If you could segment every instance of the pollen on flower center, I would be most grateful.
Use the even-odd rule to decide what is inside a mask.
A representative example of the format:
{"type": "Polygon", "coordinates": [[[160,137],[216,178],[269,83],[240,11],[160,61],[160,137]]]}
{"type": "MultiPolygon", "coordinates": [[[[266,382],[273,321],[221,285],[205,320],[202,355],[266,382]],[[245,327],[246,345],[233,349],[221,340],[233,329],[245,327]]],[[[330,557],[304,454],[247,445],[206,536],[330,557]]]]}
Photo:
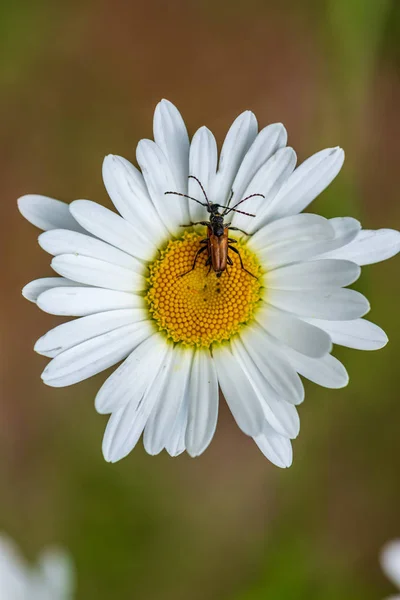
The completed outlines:
{"type": "Polygon", "coordinates": [[[241,268],[239,257],[235,252],[228,252],[233,264],[217,278],[215,272],[206,265],[207,255],[206,251],[199,255],[194,270],[180,278],[180,276],[192,267],[196,252],[200,247],[200,241],[204,236],[194,233],[185,233],[182,238],[170,241],[160,255],[149,267],[149,287],[146,298],[150,312],[159,329],[175,342],[181,342],[185,344],[208,347],[213,343],[229,339],[251,320],[260,298],[261,288],[261,270],[255,255],[239,242],[235,244],[240,252],[245,268],[258,278],[253,277],[241,268]]]}

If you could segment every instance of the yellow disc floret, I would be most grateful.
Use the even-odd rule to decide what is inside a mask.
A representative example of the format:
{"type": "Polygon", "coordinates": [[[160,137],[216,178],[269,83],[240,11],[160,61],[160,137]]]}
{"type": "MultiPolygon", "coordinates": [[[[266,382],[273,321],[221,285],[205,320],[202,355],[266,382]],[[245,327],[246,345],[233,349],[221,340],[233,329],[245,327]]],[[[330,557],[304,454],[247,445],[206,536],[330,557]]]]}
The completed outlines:
{"type": "Polygon", "coordinates": [[[150,312],[160,331],[164,332],[170,340],[184,344],[208,347],[213,343],[228,340],[250,321],[259,302],[261,293],[261,269],[254,254],[239,241],[235,246],[239,250],[244,266],[254,277],[241,268],[239,256],[230,250],[228,252],[233,264],[218,278],[212,269],[205,265],[208,255],[206,251],[199,255],[194,269],[182,277],[193,265],[194,257],[201,246],[200,241],[204,236],[194,233],[185,233],[182,238],[170,241],[159,257],[149,267],[149,286],[146,298],[150,312]]]}

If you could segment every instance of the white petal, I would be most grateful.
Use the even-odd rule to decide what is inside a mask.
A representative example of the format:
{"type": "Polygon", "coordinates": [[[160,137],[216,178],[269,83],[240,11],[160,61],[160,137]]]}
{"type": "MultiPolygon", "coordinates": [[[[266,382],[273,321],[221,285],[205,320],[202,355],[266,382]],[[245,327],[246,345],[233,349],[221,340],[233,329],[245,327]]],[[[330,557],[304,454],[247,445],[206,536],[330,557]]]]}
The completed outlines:
{"type": "Polygon", "coordinates": [[[329,148],[315,154],[301,164],[282,187],[274,199],[269,208],[268,214],[269,220],[274,220],[280,217],[298,213],[302,211],[327,187],[340,171],[344,161],[344,151],[340,148],[329,148]]]}
{"type": "MultiPolygon", "coordinates": [[[[216,173],[218,153],[216,141],[211,131],[205,127],[201,127],[194,135],[190,146],[189,167],[189,174],[198,178],[202,185],[207,195],[208,199],[212,202],[211,191],[211,185],[216,173]]],[[[189,205],[190,221],[195,222],[207,219],[207,213],[206,208],[193,201],[189,200],[189,205]]],[[[198,182],[191,178],[188,180],[188,194],[202,202],[206,201],[198,182]]]]}
{"type": "Polygon", "coordinates": [[[127,221],[115,213],[100,205],[87,200],[78,200],[71,203],[70,210],[73,215],[80,224],[88,231],[95,236],[124,251],[131,255],[143,260],[148,260],[152,258],[156,251],[156,246],[152,245],[149,240],[127,221]]]}
{"type": "Polygon", "coordinates": [[[356,238],[347,245],[341,247],[329,253],[329,257],[336,258],[341,258],[353,261],[359,265],[373,264],[385,260],[394,256],[400,251],[400,232],[389,229],[381,229],[377,230],[361,230],[358,234],[356,238]]]}
{"type": "Polygon", "coordinates": [[[124,445],[123,456],[130,452],[136,444],[146,425],[151,414],[156,407],[163,401],[164,395],[168,381],[173,377],[172,365],[173,355],[173,348],[169,346],[167,354],[158,372],[153,379],[148,389],[141,400],[133,411],[132,402],[128,403],[131,425],[129,435],[124,445]]]}
{"type": "Polygon", "coordinates": [[[331,321],[315,319],[307,319],[307,321],[322,329],[328,333],[331,338],[333,343],[352,348],[363,350],[376,350],[382,348],[387,344],[388,340],[387,336],[383,330],[375,324],[364,319],[358,319],[347,321],[331,321]]]}
{"type": "Polygon", "coordinates": [[[84,316],[110,310],[129,308],[142,308],[144,304],[142,297],[130,293],[98,288],[82,287],[61,287],[43,292],[37,299],[38,306],[44,311],[51,314],[63,316],[84,316]]]}
{"type": "Polygon", "coordinates": [[[281,468],[287,468],[291,466],[293,458],[293,453],[290,439],[280,435],[277,433],[265,422],[262,433],[254,438],[254,440],[261,451],[272,463],[281,468]]]}
{"type": "MultiPolygon", "coordinates": [[[[253,194],[262,194],[264,198],[256,196],[243,203],[238,209],[256,215],[253,217],[235,212],[232,212],[232,224],[250,234],[260,228],[266,221],[266,215],[270,204],[284,182],[294,170],[296,163],[296,154],[291,147],[279,149],[265,164],[261,166],[249,183],[243,193],[242,198],[246,198],[253,194]]],[[[235,204],[231,202],[232,207],[235,204]]]]}
{"type": "Polygon", "coordinates": [[[303,213],[302,214],[281,218],[262,227],[249,239],[249,246],[256,251],[264,250],[269,247],[286,243],[296,244],[299,242],[333,239],[334,235],[334,230],[327,219],[319,215],[303,213]]]}
{"type": "Polygon", "coordinates": [[[381,566],[387,577],[391,580],[393,584],[400,588],[400,540],[395,540],[386,544],[381,554],[381,566]]]}
{"type": "Polygon", "coordinates": [[[261,130],[256,137],[243,159],[238,170],[235,178],[232,187],[234,193],[232,197],[231,206],[245,197],[244,193],[257,172],[261,167],[265,167],[268,160],[281,148],[287,145],[287,133],[285,128],[281,123],[276,123],[268,126],[261,130]]]}
{"type": "Polygon", "coordinates": [[[21,558],[19,551],[14,541],[6,535],[0,532],[0,558],[1,572],[14,568],[21,571],[25,570],[26,566],[24,562],[21,558]]]}
{"type": "Polygon", "coordinates": [[[104,383],[97,394],[95,401],[95,406],[97,411],[102,414],[106,414],[118,410],[129,402],[138,403],[146,391],[149,387],[164,360],[169,347],[164,338],[161,334],[156,333],[141,343],[136,348],[130,355],[108,378],[104,383]]]}
{"type": "Polygon", "coordinates": [[[317,318],[329,320],[349,320],[358,318],[366,314],[371,309],[367,300],[362,294],[353,290],[343,288],[335,291],[286,291],[269,289],[267,297],[268,303],[276,307],[301,316],[317,318]]]}
{"type": "Polygon", "coordinates": [[[168,236],[167,231],[159,217],[152,202],[142,175],[138,169],[128,161],[121,156],[110,155],[104,158],[103,167],[103,180],[108,193],[117,210],[138,232],[142,236],[146,237],[151,245],[156,244],[161,244],[164,239],[168,236]]]}
{"type": "Polygon", "coordinates": [[[278,220],[264,227],[249,240],[249,247],[257,250],[257,255],[268,271],[287,264],[311,259],[319,255],[324,251],[331,248],[335,233],[329,221],[316,215],[308,215],[304,214],[278,220]]]}
{"type": "Polygon", "coordinates": [[[99,287],[131,292],[140,292],[146,288],[146,281],[144,277],[136,272],[126,268],[111,264],[102,260],[74,254],[63,254],[54,258],[51,263],[52,268],[59,274],[84,284],[99,287]]]}
{"type": "Polygon", "coordinates": [[[115,462],[119,459],[117,454],[115,451],[115,447],[118,442],[120,437],[124,436],[125,439],[128,434],[127,430],[130,424],[129,403],[126,403],[119,408],[113,411],[107,423],[102,443],[102,451],[105,460],[109,462],[115,462]],[[114,453],[115,455],[115,460],[112,460],[114,453]]]}
{"type": "Polygon", "coordinates": [[[167,158],[157,144],[149,140],[141,140],[138,145],[136,154],[138,162],[140,166],[151,198],[161,220],[172,236],[176,236],[180,225],[187,224],[189,220],[188,199],[176,195],[164,194],[168,191],[171,192],[186,193],[187,187],[187,181],[183,189],[174,176],[167,158]]]}
{"type": "Polygon", "coordinates": [[[286,348],[285,353],[288,359],[296,370],[303,376],[315,383],[323,387],[334,389],[339,389],[344,387],[348,384],[349,378],[346,370],[342,363],[330,354],[318,359],[313,359],[288,348],[286,348]]]}
{"type": "Polygon", "coordinates": [[[49,253],[55,256],[62,254],[73,254],[100,259],[109,263],[129,269],[141,274],[145,274],[145,268],[142,262],[130,255],[102,241],[91,236],[68,230],[57,229],[45,232],[39,236],[38,240],[41,247],[49,253]]]}
{"type": "Polygon", "coordinates": [[[53,387],[65,387],[84,380],[100,372],[122,360],[139,344],[145,339],[151,335],[152,331],[151,325],[146,321],[119,328],[81,343],[55,357],[47,366],[41,375],[44,383],[53,387]]]}
{"type": "Polygon", "coordinates": [[[173,349],[170,367],[170,373],[163,391],[163,396],[162,401],[154,408],[145,428],[143,441],[145,449],[149,454],[154,455],[160,453],[167,444],[171,435],[171,431],[175,423],[182,404],[187,394],[191,366],[193,355],[193,351],[189,348],[183,348],[178,345],[173,349]]]}
{"type": "Polygon", "coordinates": [[[171,346],[168,346],[168,350],[162,362],[158,372],[153,371],[153,377],[147,389],[141,397],[137,395],[128,402],[124,408],[118,410],[111,416],[105,432],[103,443],[103,452],[105,459],[109,462],[115,462],[123,458],[133,449],[142,433],[148,419],[152,411],[161,399],[170,371],[173,350],[171,346]],[[117,424],[113,422],[116,416],[117,424]]]}
{"type": "Polygon", "coordinates": [[[66,279],[62,277],[47,277],[39,279],[33,281],[24,286],[22,290],[22,295],[28,300],[32,302],[37,302],[38,297],[44,292],[58,287],[77,286],[77,282],[66,279]]]}
{"type": "Polygon", "coordinates": [[[31,194],[23,196],[18,199],[18,207],[22,215],[30,222],[37,227],[43,230],[59,229],[60,228],[82,231],[82,229],[70,213],[69,209],[69,205],[61,201],[44,196],[31,194]]]}
{"type": "Polygon", "coordinates": [[[148,312],[144,309],[137,308],[131,309],[113,310],[88,316],[62,324],[51,330],[39,339],[35,345],[35,351],[41,354],[52,358],[70,348],[90,339],[123,326],[148,319],[148,312]]]}
{"type": "MultiPolygon", "coordinates": [[[[75,587],[74,583],[75,579],[74,567],[68,554],[62,550],[50,549],[40,554],[39,565],[41,580],[43,587],[46,591],[46,595],[43,599],[54,600],[68,600],[72,599],[72,595],[75,587]]],[[[41,596],[36,600],[42,600],[41,596]]]]}
{"type": "Polygon", "coordinates": [[[2,533],[0,536],[0,584],[1,598],[5,600],[26,600],[31,592],[30,588],[29,567],[22,558],[14,542],[2,533]]]}
{"type": "Polygon", "coordinates": [[[155,142],[163,152],[167,158],[180,190],[187,189],[187,183],[189,167],[189,139],[185,124],[179,111],[172,103],[167,100],[163,99],[157,106],[155,110],[153,128],[155,142]]]}
{"type": "MultiPolygon", "coordinates": [[[[358,236],[361,230],[361,226],[360,222],[353,218],[349,217],[338,217],[329,219],[329,223],[334,232],[334,238],[319,249],[320,255],[314,257],[319,259],[332,258],[336,258],[336,250],[348,244],[358,236]]],[[[341,259],[346,257],[337,257],[341,259]]]]}
{"type": "Polygon", "coordinates": [[[298,263],[276,269],[268,272],[265,277],[266,285],[268,289],[272,288],[284,290],[297,290],[326,289],[328,290],[346,286],[355,282],[360,275],[361,271],[360,267],[354,263],[346,260],[325,259],[298,263]]]}
{"type": "Polygon", "coordinates": [[[284,357],[277,346],[270,337],[265,333],[261,327],[252,324],[248,326],[241,332],[240,337],[249,355],[257,367],[272,386],[276,393],[285,398],[285,400],[294,404],[298,404],[302,402],[304,398],[304,389],[300,378],[297,373],[284,357]]]}
{"type": "Polygon", "coordinates": [[[216,429],[218,413],[218,382],[214,364],[211,358],[208,350],[197,349],[195,353],[190,375],[188,400],[189,404],[189,410],[185,441],[186,447],[188,452],[192,457],[200,455],[207,447],[211,441],[216,429]]]}
{"type": "Polygon", "coordinates": [[[256,313],[256,319],[263,329],[291,348],[301,353],[314,358],[318,358],[323,356],[331,351],[332,347],[330,336],[320,329],[287,312],[282,311],[265,303],[256,313]]]}
{"type": "MultiPolygon", "coordinates": [[[[330,250],[334,250],[349,243],[356,238],[361,230],[361,222],[351,217],[334,217],[333,219],[329,219],[329,223],[335,232],[335,236],[330,245],[330,250]]],[[[325,258],[337,258],[334,256],[322,255],[325,258]]]]}
{"type": "Polygon", "coordinates": [[[226,401],[240,429],[248,435],[256,436],[260,433],[265,419],[264,412],[260,400],[247,375],[244,371],[231,352],[228,345],[224,345],[213,349],[213,357],[216,368],[219,384],[226,401]]]}
{"type": "Polygon", "coordinates": [[[181,403],[181,407],[174,424],[168,441],[165,448],[168,453],[173,457],[177,456],[186,450],[185,441],[186,430],[188,419],[188,397],[185,397],[184,401],[181,403]]]}
{"type": "Polygon", "coordinates": [[[248,110],[237,117],[228,131],[221,150],[218,171],[212,185],[211,196],[214,202],[225,205],[229,198],[234,180],[243,159],[246,153],[255,139],[257,134],[257,122],[253,113],[248,110]]]}
{"type": "Polygon", "coordinates": [[[231,343],[232,353],[237,363],[243,370],[260,400],[264,413],[265,418],[274,430],[287,437],[293,438],[298,435],[300,424],[298,414],[296,408],[293,404],[287,402],[275,392],[270,383],[266,378],[265,373],[259,370],[247,352],[245,347],[238,338],[234,338],[231,343]]]}

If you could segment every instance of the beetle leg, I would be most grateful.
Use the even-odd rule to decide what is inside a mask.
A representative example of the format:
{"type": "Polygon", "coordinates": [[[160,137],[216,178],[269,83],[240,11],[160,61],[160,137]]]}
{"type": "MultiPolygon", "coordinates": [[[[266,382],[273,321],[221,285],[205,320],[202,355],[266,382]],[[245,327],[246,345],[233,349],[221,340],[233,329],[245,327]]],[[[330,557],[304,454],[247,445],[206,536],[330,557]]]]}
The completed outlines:
{"type": "Polygon", "coordinates": [[[207,246],[203,246],[199,249],[198,249],[195,255],[195,256],[192,268],[186,272],[178,276],[179,278],[184,276],[194,270],[196,263],[198,257],[200,253],[207,249],[207,246]]]}
{"type": "Polygon", "coordinates": [[[230,238],[228,238],[228,242],[231,243],[237,243],[237,240],[230,238]]]}
{"type": "Polygon", "coordinates": [[[201,240],[200,239],[200,244],[208,243],[209,240],[206,238],[201,240]]]}
{"type": "Polygon", "coordinates": [[[232,259],[228,256],[227,257],[227,263],[232,266],[233,264],[233,263],[232,259]]]}
{"type": "Polygon", "coordinates": [[[238,249],[230,245],[228,245],[228,248],[238,254],[242,270],[246,271],[248,274],[257,279],[259,279],[244,267],[242,259],[240,253],[238,249]]]}
{"type": "Polygon", "coordinates": [[[239,231],[247,236],[250,236],[253,235],[246,232],[239,228],[235,227],[230,227],[230,229],[235,231],[239,231]]]}
{"type": "Polygon", "coordinates": [[[211,256],[209,256],[205,264],[205,266],[208,266],[209,264],[209,269],[207,273],[207,277],[208,276],[210,272],[212,267],[211,256]]]}

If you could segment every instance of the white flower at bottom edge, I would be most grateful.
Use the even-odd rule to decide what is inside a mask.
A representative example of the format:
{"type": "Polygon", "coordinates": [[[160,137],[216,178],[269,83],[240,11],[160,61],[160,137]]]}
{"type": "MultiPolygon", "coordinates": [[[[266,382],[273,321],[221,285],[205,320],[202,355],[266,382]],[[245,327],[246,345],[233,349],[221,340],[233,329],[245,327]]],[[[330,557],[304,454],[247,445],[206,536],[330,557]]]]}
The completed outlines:
{"type": "Polygon", "coordinates": [[[68,556],[60,550],[49,550],[42,553],[39,557],[37,565],[33,566],[28,565],[20,555],[13,541],[4,535],[0,535],[0,598],[6,600],[71,600],[74,586],[74,575],[72,565],[68,556]]]}
{"type": "Polygon", "coordinates": [[[190,143],[183,119],[175,106],[164,100],[157,105],[154,118],[154,139],[139,142],[136,156],[142,172],[120,156],[106,156],[103,167],[104,183],[119,215],[87,199],[67,204],[43,196],[29,195],[19,199],[19,209],[30,222],[47,231],[38,238],[40,246],[54,256],[51,265],[61,277],[39,279],[25,286],[22,294],[48,313],[81,318],[58,326],[37,341],[35,351],[52,359],[41,376],[46,384],[56,387],[72,385],[126,359],[106,381],[96,396],[96,410],[111,414],[102,443],[105,459],[114,463],[131,452],[143,432],[144,446],[151,455],[166,449],[173,457],[186,450],[192,457],[203,453],[216,431],[219,386],[240,429],[252,438],[274,464],[287,468],[292,462],[291,440],[300,432],[296,406],[304,400],[304,388],[299,374],[327,388],[341,388],[349,382],[345,367],[331,355],[332,343],[367,350],[384,347],[388,338],[379,327],[362,318],[369,310],[369,302],[360,293],[346,288],[359,277],[361,265],[385,260],[400,250],[400,234],[393,230],[362,231],[359,222],[350,217],[327,219],[314,214],[299,214],[337,176],[345,156],[339,147],[318,152],[295,169],[295,150],[286,146],[287,134],[282,124],[272,124],[258,132],[256,117],[249,110],[239,116],[228,131],[218,162],[216,139],[206,127],[199,128],[190,143]],[[239,255],[229,248],[229,258],[234,262],[219,278],[206,267],[207,251],[199,255],[195,268],[188,274],[206,231],[204,225],[186,229],[187,223],[208,220],[205,195],[212,202],[232,206],[255,194],[238,208],[251,215],[232,211],[225,217],[234,246],[239,249],[246,271],[241,269],[239,255]],[[165,195],[167,191],[192,196],[196,201],[177,195],[165,195]]]}
{"type": "MultiPolygon", "coordinates": [[[[380,560],[383,571],[390,581],[400,590],[400,538],[387,543],[382,550],[380,560]]],[[[400,594],[398,595],[389,597],[385,600],[400,600],[400,594]]]]}

